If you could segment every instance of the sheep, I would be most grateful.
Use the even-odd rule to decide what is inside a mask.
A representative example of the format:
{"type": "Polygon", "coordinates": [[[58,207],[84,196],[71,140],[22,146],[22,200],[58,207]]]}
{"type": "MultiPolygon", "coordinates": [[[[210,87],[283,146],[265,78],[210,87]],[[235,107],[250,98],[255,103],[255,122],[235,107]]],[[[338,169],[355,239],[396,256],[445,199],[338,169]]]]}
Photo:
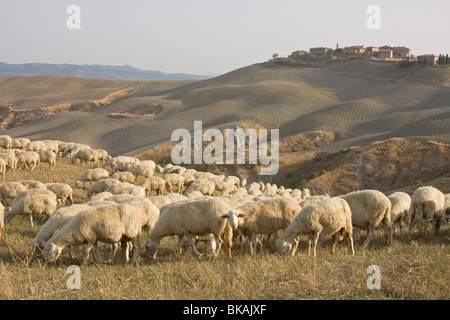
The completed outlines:
{"type": "Polygon", "coordinates": [[[64,206],[67,199],[69,199],[72,205],[74,204],[73,199],[73,189],[68,184],[62,183],[46,183],[47,189],[55,193],[56,194],[58,203],[62,206],[64,206]]]}
{"type": "Polygon", "coordinates": [[[368,230],[367,238],[366,239],[362,246],[363,249],[367,248],[373,236],[376,227],[381,223],[383,224],[386,233],[388,237],[388,243],[392,245],[392,231],[390,217],[391,219],[391,202],[384,194],[376,190],[364,190],[352,192],[341,196],[339,196],[348,202],[352,213],[352,223],[354,227],[364,230],[368,230]]]}
{"type": "Polygon", "coordinates": [[[445,215],[443,219],[443,222],[447,224],[450,217],[450,194],[445,194],[445,215]]]}
{"type": "Polygon", "coordinates": [[[0,239],[2,239],[4,234],[4,220],[5,208],[0,202],[0,239]]]}
{"type": "Polygon", "coordinates": [[[388,197],[391,202],[391,225],[394,229],[393,233],[397,224],[400,229],[400,233],[402,230],[402,226],[408,219],[409,209],[411,205],[411,197],[407,193],[401,192],[395,192],[388,196],[388,197]]]}
{"type": "Polygon", "coordinates": [[[173,189],[173,188],[175,185],[178,189],[178,193],[182,193],[184,184],[184,179],[182,175],[174,173],[169,173],[171,174],[165,174],[161,177],[165,180],[166,184],[166,186],[170,193],[174,192],[173,189]]]}
{"type": "Polygon", "coordinates": [[[82,149],[91,149],[89,145],[72,143],[67,143],[69,144],[63,144],[58,148],[58,152],[60,153],[62,157],[66,157],[67,156],[71,157],[75,154],[82,149]]]}
{"type": "Polygon", "coordinates": [[[37,151],[46,150],[46,146],[44,142],[42,141],[30,141],[25,147],[24,149],[27,151],[37,151]]]}
{"type": "Polygon", "coordinates": [[[186,192],[185,194],[189,199],[193,199],[203,197],[204,195],[199,191],[192,191],[190,192],[186,192]]]}
{"type": "Polygon", "coordinates": [[[136,181],[138,181],[139,177],[148,178],[153,176],[154,169],[148,164],[142,163],[134,163],[127,171],[131,172],[136,178],[136,181]]]}
{"type": "Polygon", "coordinates": [[[432,235],[437,235],[445,212],[445,195],[439,190],[431,186],[424,186],[415,190],[411,198],[411,204],[409,212],[410,225],[409,228],[409,235],[411,238],[412,228],[415,221],[420,219],[421,225],[421,233],[425,233],[426,238],[428,234],[428,229],[427,225],[431,222],[434,232],[432,235]]]}
{"type": "Polygon", "coordinates": [[[22,184],[28,189],[47,189],[47,187],[44,183],[40,181],[30,180],[25,180],[21,181],[17,181],[22,184]]]}
{"type": "Polygon", "coordinates": [[[0,135],[0,148],[5,149],[11,149],[12,147],[12,138],[10,136],[6,135],[0,135]]]}
{"type": "Polygon", "coordinates": [[[155,189],[156,195],[163,195],[165,192],[165,180],[160,177],[154,176],[155,177],[144,178],[139,185],[144,188],[145,192],[148,197],[153,189],[154,191],[155,189]]]}
{"type": "Polygon", "coordinates": [[[354,255],[354,249],[352,231],[352,214],[348,203],[342,198],[337,197],[326,199],[320,202],[309,205],[303,208],[294,219],[277,241],[276,245],[280,253],[284,255],[290,252],[294,256],[298,243],[298,235],[305,234],[311,235],[308,242],[308,255],[310,255],[312,241],[314,243],[313,250],[313,256],[316,256],[316,250],[319,237],[320,234],[328,234],[332,235],[333,241],[331,249],[332,254],[334,254],[337,241],[342,240],[343,236],[349,240],[352,253],[354,255]]]}
{"type": "Polygon", "coordinates": [[[5,182],[0,184],[0,199],[3,203],[5,205],[9,204],[18,194],[22,192],[27,190],[27,189],[23,184],[16,182],[5,182]]]}
{"type": "Polygon", "coordinates": [[[52,237],[70,221],[74,217],[80,212],[84,210],[92,209],[91,205],[81,204],[77,204],[68,207],[57,209],[59,210],[54,211],[50,217],[46,222],[40,229],[37,235],[31,241],[32,248],[31,252],[33,257],[37,249],[43,250],[47,241],[52,237]]]}
{"type": "Polygon", "coordinates": [[[175,203],[167,206],[165,210],[161,212],[159,219],[148,236],[145,246],[149,257],[155,259],[161,240],[167,236],[177,235],[179,237],[178,246],[178,253],[180,253],[180,245],[183,238],[185,236],[197,255],[199,254],[192,240],[191,236],[204,236],[212,232],[218,248],[213,257],[217,257],[222,244],[221,236],[225,229],[227,222],[222,216],[226,214],[231,209],[229,204],[225,200],[218,198],[201,198],[182,202],[175,203]]]}
{"type": "Polygon", "coordinates": [[[121,172],[130,171],[128,170],[137,163],[134,162],[118,162],[113,168],[111,172],[114,174],[117,172],[121,172]]]}
{"type": "Polygon", "coordinates": [[[19,193],[9,204],[9,208],[14,206],[21,200],[27,197],[29,197],[39,195],[45,195],[49,196],[54,200],[56,201],[57,197],[55,193],[50,190],[46,189],[29,189],[19,193]]]}
{"type": "Polygon", "coordinates": [[[24,151],[16,154],[17,164],[17,166],[23,165],[26,169],[31,170],[33,170],[35,167],[40,165],[40,157],[38,153],[34,151],[24,151]]]}
{"type": "MultiPolygon", "coordinates": [[[[139,245],[138,239],[142,228],[148,220],[148,213],[138,207],[128,204],[113,204],[115,205],[103,206],[92,209],[81,211],[45,244],[44,250],[48,262],[52,263],[56,262],[64,248],[70,245],[79,245],[86,244],[83,257],[82,266],[86,266],[91,251],[98,241],[110,244],[122,243],[122,257],[125,258],[125,252],[128,242],[131,241],[134,249],[133,264],[137,264],[139,245]]],[[[99,255],[97,259],[99,263],[103,263],[99,255]]]]}
{"type": "Polygon", "coordinates": [[[216,179],[211,179],[211,180],[215,185],[215,190],[219,191],[223,195],[228,195],[229,193],[237,188],[234,184],[230,184],[222,180],[216,179]]]}
{"type": "Polygon", "coordinates": [[[4,182],[4,180],[6,172],[6,163],[1,157],[0,160],[0,173],[2,177],[2,182],[4,182]]]}
{"type": "Polygon", "coordinates": [[[186,173],[183,173],[182,175],[184,179],[184,184],[183,184],[185,187],[189,187],[192,183],[194,183],[196,179],[192,174],[188,173],[184,172],[186,173]]]}
{"type": "Polygon", "coordinates": [[[188,200],[188,197],[181,195],[177,193],[171,193],[166,195],[166,197],[170,199],[172,202],[173,203],[188,200]]]}
{"type": "Polygon", "coordinates": [[[80,162],[83,166],[86,162],[93,162],[94,166],[96,165],[97,161],[99,161],[101,165],[103,163],[106,161],[107,153],[106,151],[102,149],[98,149],[82,148],[72,156],[71,160],[72,164],[75,164],[77,160],[80,160],[80,162]]]}
{"type": "Polygon", "coordinates": [[[17,162],[16,155],[11,153],[1,152],[0,153],[0,159],[2,159],[5,161],[6,167],[6,173],[10,170],[15,171],[15,170],[17,167],[17,162]]]}
{"type": "Polygon", "coordinates": [[[238,231],[245,236],[252,239],[250,247],[252,256],[256,258],[256,243],[258,234],[265,234],[269,235],[282,229],[286,229],[297,214],[300,212],[301,208],[297,201],[291,198],[279,198],[275,199],[270,199],[262,201],[250,202],[241,206],[236,209],[230,210],[227,214],[231,228],[238,231]]]}
{"type": "Polygon", "coordinates": [[[306,188],[302,190],[302,199],[304,200],[310,198],[311,196],[310,190],[307,188],[306,188]]]}
{"type": "Polygon", "coordinates": [[[108,160],[102,164],[102,168],[104,168],[104,169],[108,167],[114,168],[117,164],[121,162],[124,163],[128,162],[135,163],[133,162],[139,163],[140,161],[140,160],[134,157],[122,156],[117,156],[119,157],[114,157],[108,160]]]}
{"type": "Polygon", "coordinates": [[[109,173],[107,170],[100,168],[96,168],[92,169],[89,169],[79,176],[75,182],[75,186],[76,188],[80,188],[81,183],[85,189],[86,187],[86,182],[90,182],[92,188],[92,182],[94,181],[98,181],[102,179],[106,179],[109,178],[109,173]]]}
{"type": "Polygon", "coordinates": [[[185,194],[189,194],[194,191],[198,191],[202,193],[203,195],[208,196],[212,196],[215,190],[215,183],[211,181],[204,179],[197,179],[196,181],[189,186],[185,192],[185,194]]]}
{"type": "Polygon", "coordinates": [[[154,197],[149,197],[148,200],[150,200],[154,205],[160,209],[164,206],[172,203],[172,200],[169,198],[165,196],[156,196],[154,197]]]}
{"type": "Polygon", "coordinates": [[[34,195],[36,196],[27,197],[22,199],[13,207],[8,210],[5,215],[5,222],[10,220],[17,215],[21,215],[24,216],[28,215],[30,219],[31,226],[34,227],[32,215],[35,214],[44,214],[49,217],[55,211],[57,206],[57,202],[48,195],[34,195]]]}
{"type": "Polygon", "coordinates": [[[327,195],[314,195],[316,196],[309,197],[300,201],[299,203],[303,209],[305,207],[308,205],[322,201],[330,197],[327,195]]]}
{"type": "Polygon", "coordinates": [[[118,172],[114,173],[111,177],[112,179],[116,179],[122,182],[134,183],[136,179],[134,175],[130,172],[126,171],[122,172],[118,172]]]}
{"type": "Polygon", "coordinates": [[[136,196],[145,197],[145,191],[142,187],[127,183],[119,183],[121,184],[116,184],[111,186],[104,191],[109,192],[110,192],[114,195],[122,194],[126,194],[136,196]]]}
{"type": "Polygon", "coordinates": [[[173,173],[182,174],[186,171],[186,168],[185,168],[181,166],[175,165],[177,166],[172,166],[163,172],[165,174],[173,173]]]}
{"type": "Polygon", "coordinates": [[[111,186],[117,184],[122,184],[119,180],[108,178],[104,179],[101,179],[97,181],[89,188],[87,192],[87,196],[88,198],[92,197],[92,195],[103,192],[111,186]]]}
{"type": "MultiPolygon", "coordinates": [[[[45,145],[45,150],[47,151],[51,151],[55,153],[55,155],[58,154],[59,148],[59,144],[62,142],[55,140],[43,140],[43,141],[45,145]]],[[[38,150],[41,151],[45,151],[43,150],[38,150]]]]}
{"type": "Polygon", "coordinates": [[[30,139],[26,138],[16,138],[12,139],[12,148],[21,149],[25,147],[30,141],[30,139]]]}
{"type": "Polygon", "coordinates": [[[52,172],[56,164],[56,159],[57,157],[56,153],[50,150],[44,150],[42,151],[37,151],[38,154],[40,158],[40,163],[44,162],[49,164],[48,170],[49,168],[52,172]]]}

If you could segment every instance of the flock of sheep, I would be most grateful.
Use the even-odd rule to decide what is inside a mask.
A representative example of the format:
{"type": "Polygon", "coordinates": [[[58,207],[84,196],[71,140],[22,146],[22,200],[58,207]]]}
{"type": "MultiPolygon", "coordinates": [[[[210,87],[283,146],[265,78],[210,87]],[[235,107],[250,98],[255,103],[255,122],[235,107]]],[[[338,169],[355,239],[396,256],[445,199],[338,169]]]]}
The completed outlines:
{"type": "Polygon", "coordinates": [[[155,260],[162,238],[178,235],[177,255],[190,246],[197,256],[201,255],[196,246],[199,240],[206,242],[207,253],[216,258],[224,244],[227,256],[231,258],[233,243],[248,243],[252,256],[256,256],[258,246],[263,247],[273,234],[278,238],[275,243],[280,255],[295,254],[302,235],[308,235],[308,255],[312,247],[315,256],[317,244],[329,234],[332,238],[332,253],[338,242],[346,239],[353,255],[355,251],[353,241],[359,239],[360,230],[367,230],[367,236],[361,248],[367,248],[376,229],[383,228],[389,245],[393,240],[394,229],[409,225],[409,235],[417,225],[420,235],[428,236],[428,225],[431,225],[433,236],[438,235],[441,223],[448,223],[450,212],[450,196],[431,186],[419,187],[411,196],[403,192],[396,192],[388,196],[377,190],[362,190],[335,197],[324,195],[311,195],[308,189],[303,190],[280,187],[274,184],[258,182],[247,183],[245,178],[212,174],[169,164],[162,168],[153,161],[122,156],[112,157],[104,150],[91,148],[87,145],[57,141],[33,141],[23,138],[16,139],[3,135],[0,139],[0,169],[3,179],[7,172],[21,168],[32,170],[43,162],[49,163],[49,171],[55,167],[57,157],[70,157],[73,165],[94,164],[75,180],[73,186],[63,183],[43,183],[39,181],[4,182],[0,184],[0,236],[4,237],[5,224],[16,216],[28,216],[33,226],[33,215],[44,215],[48,218],[31,241],[33,255],[43,254],[49,263],[55,262],[66,247],[72,256],[72,247],[84,245],[82,266],[95,259],[99,263],[114,261],[116,250],[120,247],[120,260],[128,261],[129,251],[133,252],[132,262],[137,263],[140,247],[139,239],[144,229],[148,231],[145,248],[149,257],[155,260]],[[73,188],[85,189],[88,202],[79,204],[73,204],[73,188]],[[109,256],[103,257],[98,247],[99,242],[106,244],[109,256]]]}

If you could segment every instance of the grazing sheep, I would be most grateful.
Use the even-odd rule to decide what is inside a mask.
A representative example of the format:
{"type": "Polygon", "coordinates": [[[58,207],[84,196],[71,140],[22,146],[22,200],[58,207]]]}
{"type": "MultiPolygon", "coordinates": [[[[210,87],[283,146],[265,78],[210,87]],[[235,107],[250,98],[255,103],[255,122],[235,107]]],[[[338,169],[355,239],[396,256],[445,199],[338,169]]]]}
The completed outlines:
{"type": "MultiPolygon", "coordinates": [[[[113,245],[120,242],[122,245],[122,257],[125,258],[126,254],[127,243],[131,241],[134,249],[133,263],[136,264],[138,255],[139,246],[138,237],[146,220],[143,216],[147,215],[147,213],[133,205],[127,204],[113,204],[115,205],[103,206],[92,209],[81,211],[61,229],[61,231],[49,239],[44,248],[48,262],[52,263],[56,262],[64,248],[71,245],[79,245],[86,244],[82,265],[86,265],[91,251],[98,241],[113,245]]],[[[99,263],[103,263],[98,255],[97,259],[99,263]]]]}
{"type": "Polygon", "coordinates": [[[409,230],[409,234],[411,237],[412,228],[417,219],[419,220],[421,233],[427,237],[428,233],[428,224],[431,223],[432,225],[431,229],[435,231],[431,235],[437,235],[444,216],[445,206],[445,195],[439,190],[431,186],[424,186],[415,190],[411,198],[411,204],[409,214],[410,223],[409,230]]]}
{"type": "Polygon", "coordinates": [[[19,149],[25,148],[26,146],[30,141],[30,139],[26,138],[15,138],[13,139],[12,140],[12,148],[19,149]]]}
{"type": "Polygon", "coordinates": [[[43,183],[41,181],[29,180],[25,180],[21,181],[17,181],[22,184],[28,189],[47,189],[47,186],[43,183]]]}
{"type": "Polygon", "coordinates": [[[75,164],[77,160],[80,160],[80,162],[83,166],[85,163],[92,162],[95,166],[97,163],[97,161],[101,164],[105,162],[108,155],[106,151],[102,149],[96,149],[85,148],[81,149],[73,155],[71,159],[73,165],[74,164],[75,164]]]}
{"type": "Polygon", "coordinates": [[[109,173],[107,170],[100,168],[93,168],[95,169],[90,169],[86,170],[82,175],[81,174],[75,182],[75,186],[76,188],[80,188],[81,183],[82,184],[84,189],[86,188],[86,182],[90,183],[92,188],[92,182],[94,181],[98,181],[102,179],[106,179],[109,178],[109,173]]]}
{"type": "Polygon", "coordinates": [[[113,195],[124,194],[130,195],[134,196],[145,197],[145,191],[142,187],[127,183],[119,183],[121,184],[116,184],[111,186],[104,191],[109,192],[113,194],[113,195]]]}
{"type": "Polygon", "coordinates": [[[131,172],[136,178],[136,181],[139,181],[139,177],[145,178],[149,178],[153,176],[154,169],[148,164],[142,163],[134,163],[127,171],[131,172]]]}
{"type": "Polygon", "coordinates": [[[0,135],[0,148],[5,149],[11,149],[12,147],[12,138],[10,136],[6,135],[0,135]]]}
{"type": "Polygon", "coordinates": [[[108,160],[104,163],[103,162],[102,168],[106,168],[109,167],[113,168],[119,163],[125,163],[129,162],[133,163],[135,162],[139,163],[140,161],[140,160],[134,157],[122,156],[117,156],[119,157],[114,157],[108,160]]]}
{"type": "Polygon", "coordinates": [[[341,198],[336,197],[323,200],[323,201],[309,205],[302,209],[298,215],[293,220],[278,240],[277,243],[278,250],[284,255],[290,252],[294,256],[298,243],[297,237],[302,234],[310,235],[308,250],[308,255],[310,255],[311,244],[314,243],[313,250],[313,256],[316,256],[316,248],[320,234],[328,234],[333,236],[333,243],[330,251],[334,254],[337,241],[342,240],[342,236],[346,237],[350,243],[352,254],[354,254],[354,250],[352,232],[352,214],[349,206],[347,202],[341,198]]]}
{"type": "Polygon", "coordinates": [[[401,192],[395,192],[388,196],[388,197],[391,202],[391,225],[394,229],[393,230],[393,234],[397,225],[400,229],[400,233],[402,230],[402,225],[407,222],[409,222],[408,219],[409,210],[411,205],[411,197],[407,193],[401,192]]]}
{"type": "Polygon", "coordinates": [[[173,188],[175,185],[178,189],[178,193],[182,193],[183,192],[184,180],[183,176],[179,174],[173,173],[169,173],[171,174],[164,174],[162,177],[165,181],[167,189],[170,193],[174,192],[173,188]]]}
{"type": "Polygon", "coordinates": [[[215,239],[218,248],[214,255],[215,257],[219,253],[222,243],[221,236],[225,229],[227,222],[222,216],[226,214],[230,210],[230,206],[225,200],[217,198],[201,198],[184,202],[180,202],[169,205],[161,212],[159,219],[150,233],[145,244],[149,257],[156,260],[156,255],[160,242],[164,237],[176,235],[180,238],[177,245],[179,254],[181,250],[180,245],[184,235],[198,256],[199,254],[192,240],[191,236],[203,236],[212,233],[215,239]]]}
{"type": "Polygon", "coordinates": [[[48,150],[45,150],[41,151],[37,151],[38,155],[39,154],[41,164],[43,162],[50,164],[49,165],[48,170],[49,168],[52,172],[56,164],[56,160],[57,156],[55,152],[48,150]]]}
{"type": "Polygon", "coordinates": [[[16,182],[5,182],[0,184],[0,199],[5,206],[7,205],[20,193],[27,190],[27,189],[23,184],[16,182]]]}
{"type": "Polygon", "coordinates": [[[0,159],[2,159],[5,161],[6,167],[6,173],[10,170],[15,171],[15,170],[17,167],[17,162],[16,155],[11,153],[1,152],[0,153],[0,159]]]}
{"type": "Polygon", "coordinates": [[[28,151],[37,151],[46,150],[46,146],[44,142],[42,141],[31,141],[25,146],[25,150],[28,151]]]}
{"type": "Polygon", "coordinates": [[[111,179],[116,179],[122,182],[134,183],[136,179],[134,175],[130,172],[126,171],[122,172],[118,172],[114,173],[111,177],[111,179]]]}
{"type": "Polygon", "coordinates": [[[40,157],[38,153],[34,151],[24,151],[16,154],[17,163],[17,167],[22,165],[27,169],[32,171],[35,167],[40,165],[40,157]]]}
{"type": "Polygon", "coordinates": [[[286,229],[295,217],[300,212],[301,207],[295,199],[289,198],[278,198],[246,203],[234,210],[230,210],[227,214],[231,228],[234,230],[238,230],[241,234],[252,239],[250,247],[252,256],[256,258],[256,243],[258,234],[265,234],[269,235],[282,229],[286,229]]]}
{"type": "Polygon", "coordinates": [[[352,223],[354,227],[364,230],[368,230],[367,238],[366,239],[362,246],[363,249],[367,248],[373,236],[376,227],[381,223],[383,224],[386,233],[388,237],[388,243],[392,245],[392,231],[390,217],[391,219],[391,202],[384,194],[376,190],[363,190],[349,193],[340,197],[347,201],[350,207],[352,214],[352,223]]]}
{"type": "Polygon", "coordinates": [[[129,170],[132,166],[136,164],[136,162],[118,162],[113,168],[111,172],[114,174],[117,172],[122,172],[129,171],[129,170]]]}
{"type": "Polygon", "coordinates": [[[46,183],[47,189],[55,193],[57,197],[57,200],[60,205],[60,206],[64,206],[67,199],[69,199],[72,205],[74,204],[73,199],[73,189],[68,184],[62,183],[46,183]]]}
{"type": "Polygon", "coordinates": [[[144,188],[145,192],[148,197],[153,189],[156,193],[156,195],[163,195],[165,192],[165,180],[160,177],[154,176],[155,177],[144,178],[139,185],[144,188]]]}
{"type": "MultiPolygon", "coordinates": [[[[43,141],[45,145],[45,150],[51,151],[55,153],[55,155],[58,154],[59,148],[59,144],[62,142],[55,140],[43,140],[43,141]]],[[[42,151],[44,150],[39,150],[42,151]]]]}
{"type": "Polygon", "coordinates": [[[40,195],[45,195],[49,196],[54,200],[56,201],[57,197],[55,193],[47,189],[29,189],[19,193],[9,204],[9,208],[14,206],[21,200],[27,197],[35,196],[40,195]]]}
{"type": "Polygon", "coordinates": [[[86,210],[93,208],[91,206],[84,204],[77,204],[67,207],[58,209],[54,212],[46,222],[40,229],[36,237],[31,240],[32,248],[32,255],[33,257],[37,249],[43,250],[47,241],[56,234],[56,232],[63,228],[66,224],[80,212],[86,210]]]}
{"type": "Polygon", "coordinates": [[[29,216],[32,228],[33,226],[33,221],[32,214],[44,214],[49,217],[55,211],[57,207],[57,202],[51,197],[47,195],[36,195],[21,199],[16,205],[8,210],[5,215],[5,222],[10,220],[17,215],[25,216],[29,216]]]}
{"type": "Polygon", "coordinates": [[[104,178],[106,179],[101,179],[97,181],[91,186],[87,192],[87,196],[88,198],[92,197],[92,195],[103,192],[111,186],[116,184],[120,184],[122,183],[118,180],[109,178],[104,178]]]}

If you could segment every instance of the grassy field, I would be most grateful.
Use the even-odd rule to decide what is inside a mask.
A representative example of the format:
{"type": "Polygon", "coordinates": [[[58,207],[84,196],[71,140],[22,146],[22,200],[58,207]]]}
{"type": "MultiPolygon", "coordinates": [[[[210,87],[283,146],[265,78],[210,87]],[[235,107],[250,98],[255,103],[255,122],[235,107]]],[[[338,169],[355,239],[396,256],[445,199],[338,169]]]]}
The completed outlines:
{"type": "MultiPolygon", "coordinates": [[[[63,252],[56,265],[47,265],[43,259],[30,259],[30,241],[36,234],[43,223],[36,217],[35,228],[31,227],[28,219],[13,218],[6,226],[6,236],[0,242],[0,299],[140,299],[163,300],[274,300],[319,299],[405,299],[432,300],[449,299],[450,226],[444,225],[439,236],[433,239],[421,239],[415,233],[410,241],[406,232],[396,236],[393,246],[388,246],[380,230],[376,234],[368,249],[364,250],[356,243],[356,254],[352,256],[344,242],[339,246],[336,254],[331,256],[329,239],[318,249],[316,257],[307,256],[306,238],[302,238],[299,249],[295,257],[284,258],[277,254],[272,240],[262,254],[258,252],[256,259],[252,259],[247,248],[236,244],[232,251],[234,256],[230,259],[222,252],[216,260],[204,255],[197,260],[190,251],[180,258],[175,257],[175,238],[163,238],[156,261],[149,260],[144,250],[140,254],[138,267],[117,263],[100,265],[92,264],[81,269],[81,290],[71,290],[67,289],[67,266],[81,264],[81,251],[75,251],[74,259],[70,261],[67,252],[63,252]],[[381,271],[381,289],[369,289],[366,282],[370,276],[366,269],[372,265],[378,265],[381,271]]],[[[73,186],[74,181],[87,167],[70,165],[68,159],[60,159],[54,172],[47,172],[45,164],[42,170],[31,172],[19,171],[14,178],[11,172],[7,174],[6,181],[34,180],[66,182],[73,186]]],[[[75,203],[86,201],[84,190],[75,190],[75,203]]],[[[140,241],[144,243],[146,234],[140,241]]],[[[200,251],[205,249],[199,244],[200,251]]]]}

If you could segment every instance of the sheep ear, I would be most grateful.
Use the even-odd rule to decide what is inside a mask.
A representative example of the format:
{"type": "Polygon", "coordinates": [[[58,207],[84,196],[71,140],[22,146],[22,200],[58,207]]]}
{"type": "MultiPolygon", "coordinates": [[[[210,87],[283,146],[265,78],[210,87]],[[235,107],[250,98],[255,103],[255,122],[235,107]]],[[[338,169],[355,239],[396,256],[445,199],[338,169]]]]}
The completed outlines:
{"type": "Polygon", "coordinates": [[[229,217],[229,215],[227,214],[223,214],[225,215],[219,216],[223,219],[228,219],[229,217]]]}
{"type": "Polygon", "coordinates": [[[240,213],[238,215],[239,218],[243,218],[246,217],[246,214],[240,213]]]}

